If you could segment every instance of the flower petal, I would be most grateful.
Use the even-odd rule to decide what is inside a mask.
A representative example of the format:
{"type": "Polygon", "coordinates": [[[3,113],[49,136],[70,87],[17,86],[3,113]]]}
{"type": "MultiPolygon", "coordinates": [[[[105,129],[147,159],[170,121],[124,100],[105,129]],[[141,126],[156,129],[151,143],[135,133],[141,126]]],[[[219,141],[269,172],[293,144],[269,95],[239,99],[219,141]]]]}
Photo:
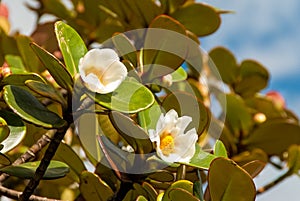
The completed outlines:
{"type": "Polygon", "coordinates": [[[189,162],[195,153],[195,145],[198,139],[198,136],[195,129],[194,128],[190,130],[185,134],[181,135],[176,138],[175,139],[175,153],[178,153],[180,156],[180,160],[177,162],[189,162]]]}

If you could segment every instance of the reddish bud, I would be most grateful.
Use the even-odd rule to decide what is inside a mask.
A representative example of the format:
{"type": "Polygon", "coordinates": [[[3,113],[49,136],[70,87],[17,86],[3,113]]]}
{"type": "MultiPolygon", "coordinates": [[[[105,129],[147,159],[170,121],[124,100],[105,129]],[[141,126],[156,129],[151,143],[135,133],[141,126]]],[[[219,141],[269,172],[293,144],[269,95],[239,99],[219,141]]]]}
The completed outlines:
{"type": "Polygon", "coordinates": [[[286,105],[284,97],[278,92],[276,91],[270,91],[266,93],[266,97],[273,102],[275,106],[279,109],[281,109],[285,108],[286,105]]]}
{"type": "Polygon", "coordinates": [[[8,9],[6,5],[2,3],[0,3],[0,16],[2,16],[6,18],[7,19],[8,19],[9,13],[8,9]]]}

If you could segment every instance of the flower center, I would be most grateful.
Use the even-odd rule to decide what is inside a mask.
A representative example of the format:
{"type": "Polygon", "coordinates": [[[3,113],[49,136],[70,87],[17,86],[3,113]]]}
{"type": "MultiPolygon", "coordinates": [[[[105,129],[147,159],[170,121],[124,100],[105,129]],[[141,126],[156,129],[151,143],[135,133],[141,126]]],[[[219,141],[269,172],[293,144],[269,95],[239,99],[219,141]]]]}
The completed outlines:
{"type": "Polygon", "coordinates": [[[92,67],[90,68],[85,71],[86,73],[86,75],[91,74],[91,73],[97,76],[100,82],[104,85],[108,84],[103,82],[105,81],[101,78],[103,78],[103,72],[98,69],[94,68],[96,67],[92,67]]]}
{"type": "Polygon", "coordinates": [[[172,135],[170,134],[163,134],[160,139],[160,148],[163,154],[167,156],[171,153],[173,152],[175,144],[174,143],[174,139],[172,135]]]}

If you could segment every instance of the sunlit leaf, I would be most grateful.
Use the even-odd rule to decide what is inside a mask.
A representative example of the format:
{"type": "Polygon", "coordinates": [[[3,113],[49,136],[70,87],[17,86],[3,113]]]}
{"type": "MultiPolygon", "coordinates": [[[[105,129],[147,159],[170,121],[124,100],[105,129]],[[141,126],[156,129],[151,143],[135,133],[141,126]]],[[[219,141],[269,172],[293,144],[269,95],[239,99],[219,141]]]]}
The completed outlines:
{"type": "Polygon", "coordinates": [[[121,84],[114,92],[107,94],[89,94],[89,96],[102,106],[106,107],[112,110],[115,110],[126,113],[135,113],[143,110],[146,109],[152,105],[154,101],[154,97],[151,91],[144,86],[133,79],[125,79],[121,84]]]}
{"type": "Polygon", "coordinates": [[[31,94],[27,91],[19,87],[10,85],[8,85],[4,87],[4,99],[11,109],[16,113],[22,118],[34,124],[42,126],[46,128],[60,128],[64,126],[65,126],[66,122],[57,115],[57,114],[50,111],[45,107],[31,94]]]}
{"type": "Polygon", "coordinates": [[[162,113],[162,112],[158,103],[155,101],[153,105],[147,109],[142,111],[138,113],[138,120],[141,127],[147,132],[151,129],[156,129],[156,125],[159,118],[162,113]]]}
{"type": "Polygon", "coordinates": [[[55,23],[55,31],[56,35],[59,45],[61,51],[63,55],[64,60],[66,67],[72,76],[74,76],[78,71],[78,66],[80,58],[84,56],[87,51],[85,44],[79,35],[73,28],[61,21],[55,23]]]}
{"type": "MultiPolygon", "coordinates": [[[[40,163],[40,161],[36,161],[32,162],[28,162],[18,165],[7,166],[3,168],[0,169],[0,171],[9,174],[9,175],[27,179],[33,178],[34,174],[40,163]]],[[[54,179],[58,178],[63,177],[69,172],[69,167],[64,163],[59,161],[51,160],[49,165],[43,177],[43,179],[54,179]]]]}
{"type": "Polygon", "coordinates": [[[85,200],[106,201],[111,197],[112,197],[114,193],[108,185],[104,182],[96,175],[90,172],[85,171],[81,173],[80,180],[80,184],[79,188],[81,193],[85,200]]]}
{"type": "Polygon", "coordinates": [[[13,113],[5,110],[0,110],[0,116],[5,119],[8,125],[8,127],[10,131],[9,136],[1,143],[3,146],[3,147],[0,151],[1,153],[5,153],[16,147],[23,139],[25,137],[26,131],[26,127],[20,117],[13,113]]]}
{"type": "Polygon", "coordinates": [[[263,170],[266,164],[267,163],[257,160],[253,160],[255,161],[252,161],[242,166],[243,169],[246,170],[251,177],[254,178],[263,170]]]}
{"type": "Polygon", "coordinates": [[[165,192],[162,198],[162,201],[171,201],[175,198],[172,199],[170,196],[170,193],[174,190],[180,189],[181,190],[185,190],[187,192],[192,194],[193,192],[193,183],[191,181],[187,180],[179,180],[175,182],[170,185],[170,186],[165,192]]]}
{"type": "MultiPolygon", "coordinates": [[[[0,143],[4,141],[9,135],[10,131],[9,126],[8,127],[6,120],[1,117],[0,118],[0,143]]],[[[0,115],[1,116],[1,113],[0,115]]]]}
{"type": "Polygon", "coordinates": [[[223,143],[221,142],[223,141],[217,140],[214,146],[214,155],[218,156],[219,157],[223,157],[228,158],[227,153],[227,151],[223,143]]]}
{"type": "Polygon", "coordinates": [[[18,73],[22,73],[26,72],[23,62],[21,57],[16,55],[5,55],[5,60],[10,68],[13,74],[18,73]]]}
{"type": "Polygon", "coordinates": [[[0,164],[6,166],[11,164],[11,162],[9,158],[5,155],[2,153],[0,153],[0,164]]]}
{"type": "Polygon", "coordinates": [[[45,83],[44,79],[39,75],[34,73],[26,73],[24,74],[12,74],[5,77],[4,77],[2,81],[1,79],[0,86],[9,85],[25,86],[25,82],[28,80],[32,80],[41,82],[45,83]]]}
{"type": "Polygon", "coordinates": [[[255,186],[249,174],[244,170],[232,161],[221,157],[214,160],[211,164],[208,174],[208,181],[209,189],[212,201],[230,201],[234,200],[245,201],[255,200],[256,195],[256,191],[255,186]]]}
{"type": "Polygon", "coordinates": [[[184,68],[180,67],[177,69],[177,70],[172,73],[171,72],[172,80],[173,82],[177,82],[181,81],[186,80],[187,76],[187,73],[184,68]]]}

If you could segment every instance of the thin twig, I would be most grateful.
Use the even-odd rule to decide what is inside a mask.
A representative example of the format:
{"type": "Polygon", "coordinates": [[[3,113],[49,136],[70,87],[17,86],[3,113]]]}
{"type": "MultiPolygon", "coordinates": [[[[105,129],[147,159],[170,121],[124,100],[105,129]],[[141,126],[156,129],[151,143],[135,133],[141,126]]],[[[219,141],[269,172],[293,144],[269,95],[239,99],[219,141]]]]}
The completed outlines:
{"type": "MultiPolygon", "coordinates": [[[[36,157],[36,154],[51,141],[51,136],[53,136],[56,131],[55,129],[47,131],[35,144],[34,144],[23,154],[17,159],[14,161],[12,165],[19,165],[36,157]]],[[[9,176],[8,174],[4,173],[3,172],[0,176],[0,183],[3,183],[9,176]]]]}
{"type": "MultiPolygon", "coordinates": [[[[19,199],[22,194],[23,193],[15,190],[9,189],[5,187],[0,185],[0,194],[9,198],[17,200],[18,199],[19,199]]],[[[31,195],[29,199],[31,201],[61,201],[56,199],[51,199],[44,197],[33,195],[31,195]]]]}

